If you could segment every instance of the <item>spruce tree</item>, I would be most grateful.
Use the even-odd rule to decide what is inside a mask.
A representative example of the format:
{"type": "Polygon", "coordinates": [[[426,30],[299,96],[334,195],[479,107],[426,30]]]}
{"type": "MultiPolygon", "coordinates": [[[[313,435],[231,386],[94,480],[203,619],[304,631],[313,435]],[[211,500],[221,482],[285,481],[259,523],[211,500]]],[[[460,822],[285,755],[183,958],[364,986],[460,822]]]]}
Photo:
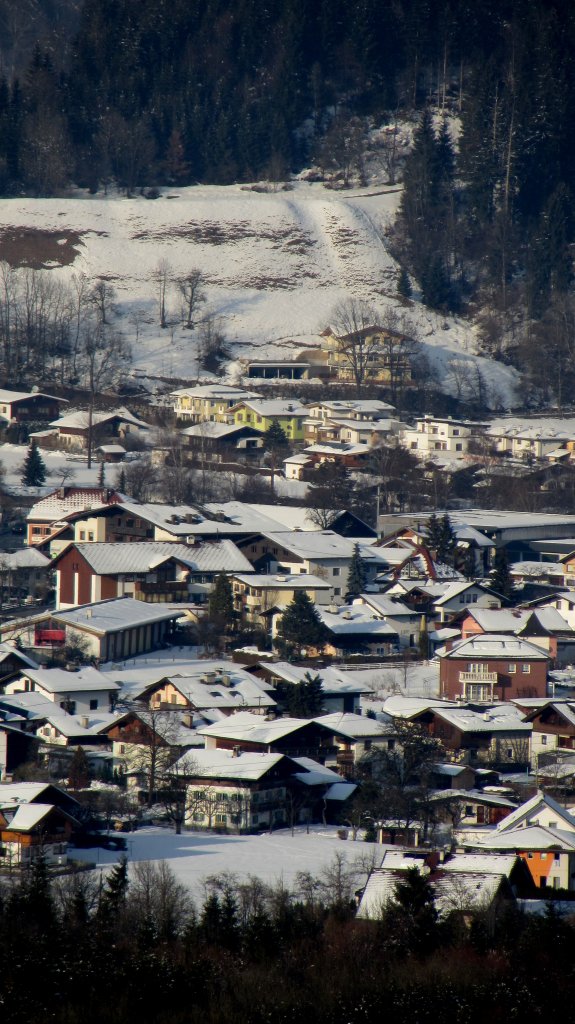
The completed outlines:
{"type": "Polygon", "coordinates": [[[436,514],[432,513],[427,520],[425,528],[426,534],[426,546],[429,550],[437,555],[437,552],[441,544],[442,534],[441,526],[438,518],[436,514]]]}
{"type": "Polygon", "coordinates": [[[449,564],[453,564],[455,550],[457,541],[449,517],[446,512],[439,522],[439,543],[437,549],[437,556],[438,560],[449,564]]]}
{"type": "Polygon", "coordinates": [[[103,458],[100,464],[98,478],[98,483],[100,487],[105,487],[105,464],[103,458]]]}
{"type": "Polygon", "coordinates": [[[232,626],[234,617],[234,609],[232,585],[227,575],[222,570],[216,578],[212,591],[209,598],[208,609],[209,619],[227,632],[232,626]]]}
{"type": "Polygon", "coordinates": [[[21,479],[22,483],[26,486],[33,487],[41,486],[45,481],[46,477],[46,468],[35,441],[32,441],[28,450],[23,467],[21,479]]]}
{"type": "Polygon", "coordinates": [[[367,573],[366,564],[360,553],[359,545],[357,542],[354,546],[354,551],[350,562],[347,580],[346,591],[346,599],[348,602],[362,593],[365,588],[367,577],[367,573]]]}
{"type": "Polygon", "coordinates": [[[68,779],[68,787],[75,790],[86,789],[90,784],[90,778],[88,761],[84,750],[82,746],[78,746],[75,751],[70,765],[68,779]]]}
{"type": "Polygon", "coordinates": [[[405,298],[411,298],[412,293],[412,289],[409,275],[405,267],[401,267],[399,273],[397,283],[397,294],[405,298]]]}
{"type": "Polygon", "coordinates": [[[512,600],[514,588],[513,581],[510,571],[508,554],[506,548],[501,548],[496,551],[492,571],[489,578],[489,585],[495,592],[503,597],[508,601],[512,600]]]}
{"type": "Polygon", "coordinates": [[[288,605],[278,624],[278,637],[293,647],[308,647],[321,648],[326,641],[328,633],[309,595],[303,590],[297,590],[294,595],[292,602],[288,605]]]}

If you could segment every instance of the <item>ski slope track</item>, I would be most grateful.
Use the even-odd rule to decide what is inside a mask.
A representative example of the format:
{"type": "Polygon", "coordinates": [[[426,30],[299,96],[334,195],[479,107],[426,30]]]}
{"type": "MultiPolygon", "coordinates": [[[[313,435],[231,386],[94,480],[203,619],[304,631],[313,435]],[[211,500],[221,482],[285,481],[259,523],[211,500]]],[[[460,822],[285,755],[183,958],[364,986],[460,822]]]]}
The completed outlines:
{"type": "Polygon", "coordinates": [[[0,205],[0,259],[16,267],[31,267],[68,281],[76,274],[105,278],[115,288],[115,324],[133,344],[133,374],[189,380],[202,376],[198,366],[199,333],[183,328],[179,314],[181,299],[175,283],[168,292],[168,328],[160,329],[154,271],[161,259],[170,263],[174,280],[194,267],[203,270],[207,302],[201,309],[218,315],[231,355],[226,374],[229,381],[240,379],[249,358],[289,358],[318,342],[318,333],[329,324],[335,306],[347,298],[359,297],[372,303],[382,318],[390,308],[406,314],[415,323],[430,367],[446,392],[457,393],[455,363],[473,365],[478,361],[494,409],[506,410],[517,404],[517,374],[510,368],[478,356],[474,327],[468,322],[435,314],[416,300],[406,303],[396,297],[397,266],[386,248],[385,229],[394,218],[401,197],[398,188],[337,192],[298,180],[289,191],[254,191],[250,186],[199,186],[163,192],[157,200],[83,194],[61,199],[5,199],[0,205]],[[138,336],[133,321],[137,310],[138,336]]]}

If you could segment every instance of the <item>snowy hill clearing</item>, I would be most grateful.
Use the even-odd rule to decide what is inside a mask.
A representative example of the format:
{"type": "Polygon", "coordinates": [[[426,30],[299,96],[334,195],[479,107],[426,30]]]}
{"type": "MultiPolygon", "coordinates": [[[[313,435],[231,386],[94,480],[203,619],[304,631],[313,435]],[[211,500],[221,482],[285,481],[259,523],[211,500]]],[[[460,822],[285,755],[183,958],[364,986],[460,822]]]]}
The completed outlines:
{"type": "Polygon", "coordinates": [[[446,391],[458,393],[454,361],[461,367],[479,365],[494,407],[507,408],[515,404],[516,372],[477,356],[474,330],[464,321],[438,316],[416,302],[399,301],[396,294],[397,266],[386,248],[385,229],[395,215],[401,193],[397,188],[335,192],[319,184],[296,182],[290,191],[265,192],[245,186],[202,186],[165,192],[157,200],[104,196],[57,199],[5,199],[0,208],[0,259],[15,267],[33,267],[69,280],[75,273],[104,278],[115,287],[117,324],[133,342],[133,372],[191,380],[198,376],[196,332],[184,329],[179,316],[180,297],[175,283],[167,293],[169,327],[160,329],[154,271],[161,259],[169,263],[173,280],[196,267],[204,273],[208,309],[219,317],[230,348],[229,379],[240,378],[248,358],[289,357],[318,342],[317,335],[328,323],[335,305],[351,295],[370,301],[382,316],[390,309],[407,314],[417,327],[431,367],[446,391]]]}

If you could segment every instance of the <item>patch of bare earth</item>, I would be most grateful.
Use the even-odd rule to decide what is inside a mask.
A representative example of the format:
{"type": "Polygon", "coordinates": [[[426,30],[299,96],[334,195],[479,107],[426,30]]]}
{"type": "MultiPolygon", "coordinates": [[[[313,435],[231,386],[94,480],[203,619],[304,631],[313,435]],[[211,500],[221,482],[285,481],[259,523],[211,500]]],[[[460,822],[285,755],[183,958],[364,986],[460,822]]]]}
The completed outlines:
{"type": "MultiPolygon", "coordinates": [[[[12,268],[53,269],[73,264],[83,245],[83,236],[91,232],[82,233],[71,230],[62,231],[21,227],[5,227],[0,230],[0,261],[8,263],[12,268]]],[[[105,231],[96,233],[106,235],[105,231]]]]}
{"type": "Polygon", "coordinates": [[[261,227],[255,228],[250,222],[242,221],[221,223],[212,221],[206,221],[199,223],[190,223],[153,232],[145,231],[136,234],[132,237],[137,240],[168,241],[175,238],[188,240],[197,244],[212,245],[216,246],[247,241],[264,241],[272,243],[273,248],[304,255],[316,244],[316,240],[306,232],[296,228],[287,227],[283,228],[261,227]]]}

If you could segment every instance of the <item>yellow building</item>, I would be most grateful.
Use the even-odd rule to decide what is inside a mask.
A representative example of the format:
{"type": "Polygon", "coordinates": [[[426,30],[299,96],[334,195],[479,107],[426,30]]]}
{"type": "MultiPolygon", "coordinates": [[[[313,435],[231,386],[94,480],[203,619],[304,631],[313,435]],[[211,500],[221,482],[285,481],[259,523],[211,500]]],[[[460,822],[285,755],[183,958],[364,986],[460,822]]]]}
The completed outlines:
{"type": "Polygon", "coordinates": [[[393,385],[400,381],[404,384],[411,381],[412,375],[409,356],[413,346],[413,341],[405,335],[377,325],[371,325],[346,334],[337,334],[331,327],[322,332],[323,347],[327,354],[328,365],[334,378],[342,382],[348,382],[359,386],[368,382],[393,385]]]}
{"type": "Polygon", "coordinates": [[[174,411],[178,419],[191,423],[196,423],[209,421],[216,422],[227,422],[229,409],[241,400],[261,397],[257,392],[222,384],[210,384],[196,387],[184,388],[172,392],[171,396],[174,400],[174,411]]]}
{"type": "Polygon", "coordinates": [[[240,401],[229,410],[229,414],[236,426],[247,425],[263,432],[267,431],[274,422],[279,423],[288,439],[295,441],[304,439],[304,421],[308,414],[307,408],[293,401],[275,400],[252,400],[240,401]]]}

